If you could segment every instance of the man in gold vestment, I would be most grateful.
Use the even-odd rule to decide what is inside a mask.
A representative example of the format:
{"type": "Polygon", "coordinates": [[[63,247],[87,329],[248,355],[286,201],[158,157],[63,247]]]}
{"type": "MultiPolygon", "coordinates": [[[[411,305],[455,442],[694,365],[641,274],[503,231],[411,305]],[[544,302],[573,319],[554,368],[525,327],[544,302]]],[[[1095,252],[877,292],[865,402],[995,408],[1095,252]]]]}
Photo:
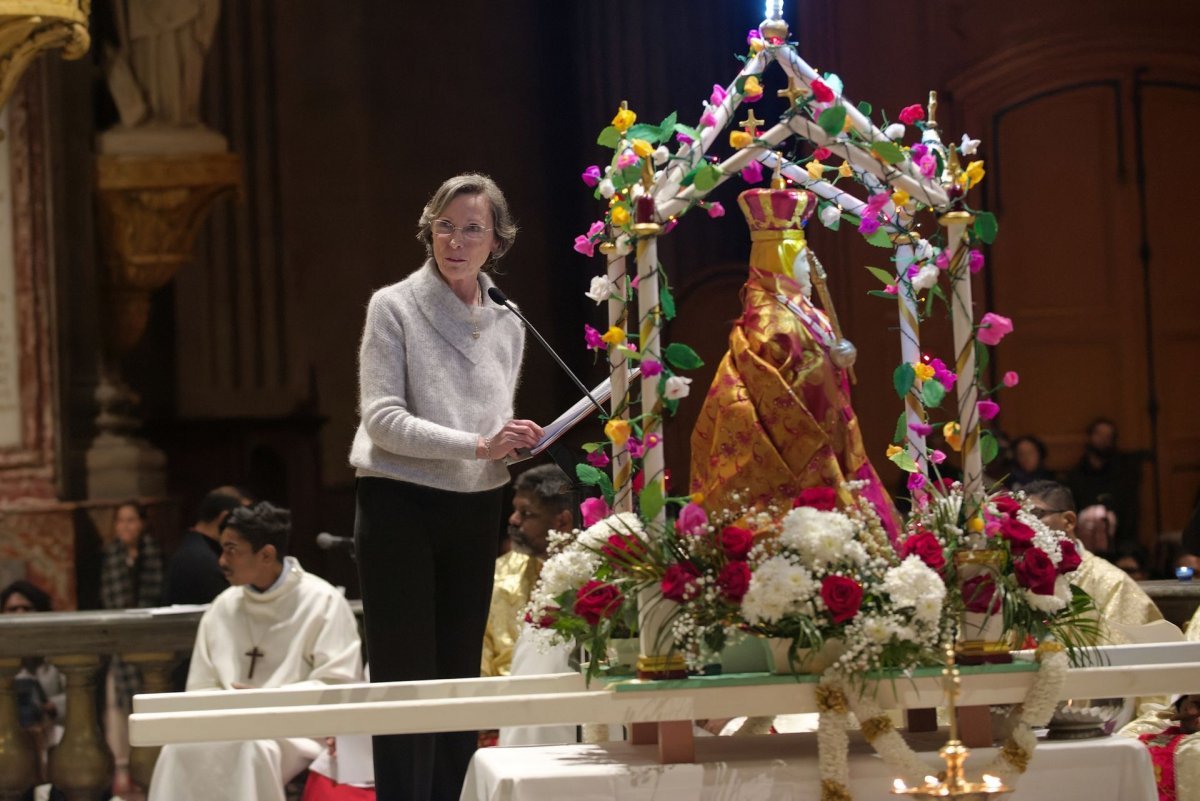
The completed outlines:
{"type": "Polygon", "coordinates": [[[861,492],[875,507],[893,542],[900,528],[895,508],[865,453],[858,422],[851,404],[847,371],[853,360],[853,347],[835,333],[828,316],[810,303],[809,261],[803,228],[813,211],[815,197],[808,191],[778,187],[745,191],[737,199],[751,231],[750,276],[742,291],[743,312],[730,333],[728,351],[718,368],[691,437],[691,491],[703,494],[702,505],[711,513],[771,503],[787,508],[803,488],[820,487],[840,488],[847,481],[863,482],[861,492]]]}

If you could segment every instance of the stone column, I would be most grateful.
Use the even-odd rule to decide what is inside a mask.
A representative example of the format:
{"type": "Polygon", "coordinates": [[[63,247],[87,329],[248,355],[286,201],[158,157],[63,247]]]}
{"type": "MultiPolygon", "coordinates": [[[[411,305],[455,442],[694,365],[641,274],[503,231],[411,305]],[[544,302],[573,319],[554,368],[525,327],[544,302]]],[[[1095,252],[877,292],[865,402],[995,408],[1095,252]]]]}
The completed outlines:
{"type": "MultiPolygon", "coordinates": [[[[174,652],[161,652],[159,653],[132,653],[121,656],[125,661],[138,667],[142,678],[142,692],[147,694],[171,692],[171,671],[180,659],[174,652]]],[[[132,748],[130,759],[130,771],[133,782],[148,793],[156,761],[161,750],[161,746],[136,746],[132,748]]]]}
{"type": "Polygon", "coordinates": [[[20,667],[20,658],[0,658],[0,801],[17,801],[25,791],[36,784],[39,777],[38,762],[39,757],[29,736],[20,726],[16,694],[14,688],[14,678],[20,667]]]}
{"type": "Polygon", "coordinates": [[[96,801],[111,784],[114,767],[113,758],[103,737],[97,720],[95,698],[98,671],[102,663],[99,655],[85,655],[54,657],[53,663],[63,674],[66,681],[67,707],[62,741],[50,752],[49,769],[50,779],[66,796],[69,801],[96,801]]]}

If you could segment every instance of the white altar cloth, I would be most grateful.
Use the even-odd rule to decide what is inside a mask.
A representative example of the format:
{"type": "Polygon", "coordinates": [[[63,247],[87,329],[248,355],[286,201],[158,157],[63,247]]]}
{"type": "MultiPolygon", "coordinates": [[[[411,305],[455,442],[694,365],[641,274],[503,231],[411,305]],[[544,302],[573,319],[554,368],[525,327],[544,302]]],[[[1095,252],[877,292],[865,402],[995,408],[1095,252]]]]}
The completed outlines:
{"type": "MultiPolygon", "coordinates": [[[[470,765],[460,801],[742,801],[818,801],[820,792],[815,733],[750,737],[716,737],[696,738],[696,764],[658,765],[656,746],[635,746],[623,741],[601,744],[480,749],[470,765]]],[[[1029,768],[1009,798],[1019,801],[1063,801],[1070,798],[1091,801],[1157,801],[1149,752],[1137,741],[1111,737],[1102,739],[1061,742],[1040,742],[1029,768]]],[[[857,801],[880,801],[897,797],[890,794],[894,774],[856,732],[851,734],[850,790],[857,801]]],[[[945,731],[909,738],[915,747],[927,753],[931,766],[938,764],[936,749],[945,743],[945,731]]],[[[975,749],[967,764],[968,775],[977,778],[980,767],[993,759],[995,749],[975,749]]]]}

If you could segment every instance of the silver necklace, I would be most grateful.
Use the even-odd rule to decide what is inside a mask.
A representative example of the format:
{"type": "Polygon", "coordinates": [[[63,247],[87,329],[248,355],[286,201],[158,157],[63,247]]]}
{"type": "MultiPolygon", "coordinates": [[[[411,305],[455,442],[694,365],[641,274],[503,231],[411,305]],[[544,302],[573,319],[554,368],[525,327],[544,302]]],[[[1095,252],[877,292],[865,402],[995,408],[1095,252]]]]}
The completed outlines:
{"type": "Polygon", "coordinates": [[[482,286],[478,287],[478,298],[476,303],[472,306],[471,313],[471,320],[473,329],[472,334],[473,339],[478,340],[481,334],[479,326],[478,316],[479,310],[482,306],[482,286]]]}

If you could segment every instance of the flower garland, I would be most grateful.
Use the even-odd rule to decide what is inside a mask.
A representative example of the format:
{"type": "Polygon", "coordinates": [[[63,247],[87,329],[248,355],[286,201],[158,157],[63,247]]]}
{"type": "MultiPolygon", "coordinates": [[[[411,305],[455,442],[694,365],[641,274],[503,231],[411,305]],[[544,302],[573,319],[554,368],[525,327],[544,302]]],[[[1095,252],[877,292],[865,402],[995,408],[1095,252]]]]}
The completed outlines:
{"type": "MultiPolygon", "coordinates": [[[[815,694],[819,715],[818,748],[823,801],[849,801],[848,781],[848,711],[852,711],[859,722],[864,736],[888,766],[900,773],[903,778],[914,782],[930,774],[931,768],[902,737],[883,708],[872,698],[862,693],[846,694],[843,676],[831,668],[823,676],[815,694]]],[[[1036,654],[1040,667],[1022,705],[1017,723],[994,759],[983,768],[982,773],[997,776],[1011,788],[1027,768],[1037,744],[1033,728],[1048,725],[1065,682],[1069,661],[1065,648],[1057,642],[1047,640],[1038,647],[1036,654]]]]}

